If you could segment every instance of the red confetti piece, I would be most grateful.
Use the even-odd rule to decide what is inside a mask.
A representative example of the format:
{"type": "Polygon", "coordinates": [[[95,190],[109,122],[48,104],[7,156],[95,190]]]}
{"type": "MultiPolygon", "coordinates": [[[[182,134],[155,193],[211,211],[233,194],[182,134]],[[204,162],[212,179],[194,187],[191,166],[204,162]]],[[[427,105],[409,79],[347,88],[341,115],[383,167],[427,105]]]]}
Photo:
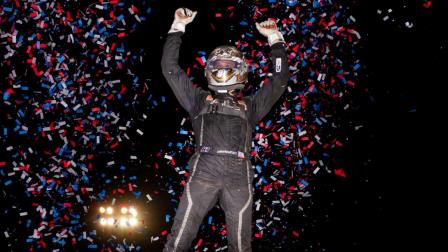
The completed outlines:
{"type": "Polygon", "coordinates": [[[344,170],[342,169],[335,169],[335,175],[345,178],[346,178],[346,174],[344,170]]]}

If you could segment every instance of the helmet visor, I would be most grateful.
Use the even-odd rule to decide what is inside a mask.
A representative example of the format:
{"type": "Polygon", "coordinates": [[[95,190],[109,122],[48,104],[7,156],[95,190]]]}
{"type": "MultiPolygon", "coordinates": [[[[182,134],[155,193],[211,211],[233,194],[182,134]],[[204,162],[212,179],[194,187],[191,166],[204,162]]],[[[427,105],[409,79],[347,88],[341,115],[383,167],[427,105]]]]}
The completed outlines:
{"type": "Polygon", "coordinates": [[[219,69],[211,71],[211,75],[215,80],[216,82],[221,83],[224,85],[228,85],[230,83],[227,83],[228,81],[234,77],[236,73],[235,70],[231,69],[219,69]]]}
{"type": "Polygon", "coordinates": [[[240,69],[242,66],[242,62],[226,59],[216,59],[208,62],[207,63],[206,69],[208,70],[227,69],[236,69],[240,70],[240,69]]]}

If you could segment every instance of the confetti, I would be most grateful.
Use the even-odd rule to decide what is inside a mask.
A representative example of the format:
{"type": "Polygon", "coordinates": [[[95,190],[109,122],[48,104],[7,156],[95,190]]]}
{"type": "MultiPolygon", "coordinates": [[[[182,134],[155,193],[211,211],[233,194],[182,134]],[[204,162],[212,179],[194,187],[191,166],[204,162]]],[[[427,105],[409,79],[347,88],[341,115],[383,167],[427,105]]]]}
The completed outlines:
{"type": "MultiPolygon", "coordinates": [[[[117,151],[130,145],[134,139],[144,134],[140,123],[141,111],[148,113],[165,101],[164,97],[151,96],[150,80],[138,73],[138,68],[142,63],[143,48],[129,46],[129,37],[133,35],[150,14],[149,2],[115,0],[90,4],[67,0],[49,1],[13,1],[3,0],[0,9],[1,76],[0,91],[2,117],[0,121],[1,135],[0,177],[6,194],[2,199],[13,203],[3,207],[7,218],[21,220],[1,227],[11,250],[35,250],[62,251],[72,249],[83,251],[102,249],[122,251],[139,248],[133,237],[123,242],[107,237],[98,236],[95,220],[89,217],[98,202],[131,197],[137,201],[141,194],[141,179],[132,179],[132,175],[127,169],[125,174],[121,168],[138,161],[138,156],[130,154],[131,158],[122,159],[117,151]],[[17,230],[31,230],[23,235],[17,230]],[[122,171],[120,177],[113,174],[122,171]],[[121,190],[129,194],[119,195],[121,190]],[[137,133],[131,136],[131,130],[137,133]],[[24,192],[18,193],[19,187],[24,192]]],[[[147,193],[149,202],[153,199],[147,193]]],[[[141,233],[149,232],[142,228],[141,233]]]]}

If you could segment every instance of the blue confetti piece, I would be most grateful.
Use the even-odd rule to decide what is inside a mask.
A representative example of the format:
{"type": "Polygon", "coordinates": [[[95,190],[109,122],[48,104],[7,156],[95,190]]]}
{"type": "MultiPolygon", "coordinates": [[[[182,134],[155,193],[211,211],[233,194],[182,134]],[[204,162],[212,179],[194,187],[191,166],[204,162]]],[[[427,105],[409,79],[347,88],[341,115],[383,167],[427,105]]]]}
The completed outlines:
{"type": "Polygon", "coordinates": [[[297,0],[285,0],[286,5],[290,7],[292,7],[296,5],[297,4],[297,0]]]}
{"type": "Polygon", "coordinates": [[[3,96],[3,100],[6,101],[9,99],[10,95],[8,92],[4,92],[3,96]]]}
{"type": "Polygon", "coordinates": [[[303,59],[301,63],[301,67],[305,67],[307,65],[307,61],[303,59]]]}
{"type": "Polygon", "coordinates": [[[306,181],[302,179],[301,180],[300,178],[299,183],[305,187],[308,187],[309,183],[306,181]]]}
{"type": "Polygon", "coordinates": [[[266,166],[264,167],[268,166],[268,161],[266,158],[263,163],[263,166],[266,166]]]}
{"type": "Polygon", "coordinates": [[[135,191],[134,190],[133,194],[136,199],[139,199],[141,197],[142,193],[143,192],[135,191]]]}
{"type": "Polygon", "coordinates": [[[245,26],[249,25],[248,24],[247,21],[243,20],[241,22],[240,20],[240,25],[245,26]]]}
{"type": "Polygon", "coordinates": [[[93,243],[94,244],[89,244],[88,247],[88,249],[97,249],[98,247],[98,245],[93,243]]]}

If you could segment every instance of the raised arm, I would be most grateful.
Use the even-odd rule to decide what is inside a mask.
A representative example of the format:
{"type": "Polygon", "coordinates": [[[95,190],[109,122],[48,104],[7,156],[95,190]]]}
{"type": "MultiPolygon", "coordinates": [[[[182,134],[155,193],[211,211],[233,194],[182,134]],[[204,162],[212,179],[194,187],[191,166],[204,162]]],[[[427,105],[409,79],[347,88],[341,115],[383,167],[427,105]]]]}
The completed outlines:
{"type": "Polygon", "coordinates": [[[272,75],[264,85],[251,97],[254,114],[253,119],[255,124],[259,121],[270,111],[272,107],[285,91],[289,77],[289,71],[287,54],[284,40],[282,34],[278,31],[274,20],[269,20],[256,25],[258,30],[268,38],[268,42],[271,48],[272,75]]]}
{"type": "Polygon", "coordinates": [[[197,13],[185,8],[178,8],[175,13],[175,19],[168,33],[166,41],[163,48],[163,53],[161,63],[162,72],[168,83],[182,107],[190,113],[193,109],[198,96],[201,90],[199,87],[194,87],[184,70],[180,67],[178,63],[180,46],[182,41],[182,36],[185,31],[185,27],[188,23],[192,22],[197,13]]]}

